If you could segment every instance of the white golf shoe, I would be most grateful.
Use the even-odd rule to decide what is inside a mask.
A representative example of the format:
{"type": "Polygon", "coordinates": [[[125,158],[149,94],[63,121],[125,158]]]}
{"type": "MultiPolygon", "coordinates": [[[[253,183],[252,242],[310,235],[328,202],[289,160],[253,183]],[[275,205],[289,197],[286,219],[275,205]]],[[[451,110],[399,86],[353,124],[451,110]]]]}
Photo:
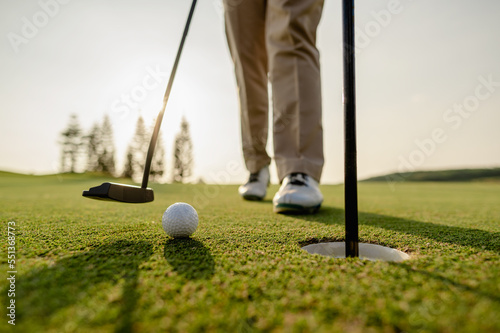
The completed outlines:
{"type": "Polygon", "coordinates": [[[269,186],[270,178],[269,168],[270,167],[266,166],[256,173],[251,174],[247,183],[239,187],[239,193],[245,200],[249,200],[256,201],[264,199],[266,195],[268,184],[269,186]]]}
{"type": "Polygon", "coordinates": [[[275,195],[273,200],[274,212],[279,213],[299,213],[315,213],[320,207],[323,201],[323,196],[320,191],[318,182],[309,176],[303,173],[293,173],[285,177],[279,190],[275,195]]]}

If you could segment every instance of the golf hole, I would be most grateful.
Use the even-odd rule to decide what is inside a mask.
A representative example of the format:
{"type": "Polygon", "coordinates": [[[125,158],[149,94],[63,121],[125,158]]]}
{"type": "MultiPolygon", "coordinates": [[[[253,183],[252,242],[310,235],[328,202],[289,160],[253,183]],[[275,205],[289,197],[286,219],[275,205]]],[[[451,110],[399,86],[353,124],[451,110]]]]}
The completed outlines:
{"type": "MultiPolygon", "coordinates": [[[[410,259],[409,255],[401,251],[387,247],[373,244],[359,243],[359,258],[362,259],[373,261],[401,262],[410,259]]],[[[330,257],[339,258],[346,258],[345,253],[345,242],[330,242],[324,243],[310,244],[301,248],[311,254],[317,254],[330,257]]]]}

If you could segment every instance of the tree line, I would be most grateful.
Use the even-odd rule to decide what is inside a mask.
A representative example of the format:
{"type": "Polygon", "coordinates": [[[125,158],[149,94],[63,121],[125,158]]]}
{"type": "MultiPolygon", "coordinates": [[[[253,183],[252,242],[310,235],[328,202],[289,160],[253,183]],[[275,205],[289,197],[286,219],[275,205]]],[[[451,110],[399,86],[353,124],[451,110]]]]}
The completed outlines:
{"type": "MultiPolygon", "coordinates": [[[[101,123],[96,122],[87,132],[82,129],[76,114],[71,114],[67,127],[61,132],[61,172],[97,172],[112,176],[139,180],[142,175],[151,136],[154,126],[148,130],[142,116],[138,117],[134,134],[126,150],[125,162],[121,173],[117,172],[115,156],[116,152],[114,142],[113,131],[109,117],[105,115],[101,123]]],[[[173,151],[173,165],[171,177],[173,182],[184,182],[192,175],[193,161],[193,147],[187,120],[183,117],[180,130],[175,137],[173,151]]],[[[160,130],[151,167],[150,175],[151,181],[157,181],[166,175],[166,152],[163,144],[162,135],[160,130]]]]}

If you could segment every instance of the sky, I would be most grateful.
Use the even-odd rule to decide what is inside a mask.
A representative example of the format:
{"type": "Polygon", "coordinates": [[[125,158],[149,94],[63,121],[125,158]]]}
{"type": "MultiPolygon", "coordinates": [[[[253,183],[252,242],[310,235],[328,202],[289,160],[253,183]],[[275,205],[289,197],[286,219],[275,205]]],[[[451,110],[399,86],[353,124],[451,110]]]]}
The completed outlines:
{"type": "MultiPolygon", "coordinates": [[[[57,173],[60,165],[60,134],[67,124],[71,113],[77,114],[83,128],[87,130],[107,114],[112,121],[118,168],[122,167],[126,148],[132,137],[138,115],[151,125],[162,105],[163,95],[188,13],[191,1],[169,0],[39,0],[1,0],[0,8],[0,170],[38,174],[57,173]]],[[[500,19],[500,0],[364,0],[356,2],[356,54],[358,173],[360,179],[391,172],[500,166],[500,19]]],[[[200,178],[209,183],[241,183],[248,177],[242,157],[237,93],[233,67],[225,38],[221,0],[199,0],[179,66],[162,126],[163,138],[167,153],[167,164],[171,169],[173,141],[183,116],[189,121],[194,148],[194,179],[200,178]]],[[[342,51],[341,0],[326,0],[322,18],[318,31],[318,46],[321,56],[325,161],[322,183],[340,183],[343,179],[342,51]]],[[[272,141],[270,137],[267,150],[272,157],[272,141]]],[[[277,183],[276,172],[272,167],[272,182],[277,183]]]]}

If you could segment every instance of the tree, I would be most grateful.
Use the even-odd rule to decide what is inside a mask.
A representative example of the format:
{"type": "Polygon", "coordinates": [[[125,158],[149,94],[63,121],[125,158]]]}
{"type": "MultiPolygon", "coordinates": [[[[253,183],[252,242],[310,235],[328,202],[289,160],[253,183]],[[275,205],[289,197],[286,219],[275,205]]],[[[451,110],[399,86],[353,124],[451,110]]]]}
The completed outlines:
{"type": "Polygon", "coordinates": [[[130,144],[127,150],[125,170],[129,177],[133,178],[137,177],[143,172],[145,160],[149,143],[149,139],[142,116],[139,116],[137,121],[136,128],[134,135],[130,144]]]}
{"type": "Polygon", "coordinates": [[[98,171],[100,171],[111,175],[115,173],[115,150],[113,138],[113,132],[109,117],[105,115],[100,131],[100,136],[101,150],[99,151],[98,162],[98,171]]]}
{"type": "Polygon", "coordinates": [[[133,178],[134,174],[134,164],[132,147],[129,145],[127,149],[126,156],[125,165],[122,177],[127,178],[133,178]]]}
{"type": "Polygon", "coordinates": [[[85,138],[87,150],[87,171],[93,172],[98,171],[99,167],[99,151],[101,147],[102,143],[101,134],[101,129],[96,122],[92,127],[89,133],[85,138]]]}
{"type": "MultiPolygon", "coordinates": [[[[158,134],[155,151],[154,154],[151,166],[150,174],[152,181],[157,181],[162,178],[165,173],[165,158],[166,152],[163,143],[161,130],[158,134]]],[[[154,129],[154,123],[153,125],[152,132],[154,129]]]]}
{"type": "Polygon", "coordinates": [[[93,125],[88,135],[84,137],[87,148],[87,171],[96,172],[101,172],[113,175],[115,172],[115,149],[113,139],[113,133],[109,117],[106,115],[103,120],[103,123],[100,127],[97,123],[93,125]]]}
{"type": "Polygon", "coordinates": [[[67,128],[61,133],[62,139],[61,144],[62,148],[61,161],[61,172],[68,172],[75,173],[79,168],[79,164],[84,143],[84,139],[82,135],[82,131],[76,114],[71,114],[69,122],[67,128]]]}
{"type": "Polygon", "coordinates": [[[176,135],[174,143],[174,149],[173,156],[174,162],[172,178],[174,182],[184,182],[190,177],[192,173],[193,161],[192,152],[193,148],[189,130],[189,125],[186,119],[183,116],[181,123],[181,128],[180,132],[176,135]]]}

